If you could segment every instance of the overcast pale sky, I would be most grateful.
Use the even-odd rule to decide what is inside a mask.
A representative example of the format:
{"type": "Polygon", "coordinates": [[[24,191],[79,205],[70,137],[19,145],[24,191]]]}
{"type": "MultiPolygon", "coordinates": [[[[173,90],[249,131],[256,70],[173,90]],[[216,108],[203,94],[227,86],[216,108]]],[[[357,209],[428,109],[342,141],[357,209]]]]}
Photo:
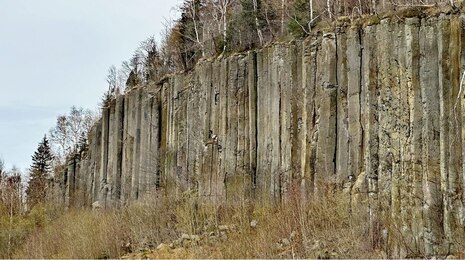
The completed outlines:
{"type": "Polygon", "coordinates": [[[177,18],[176,6],[181,0],[0,0],[0,155],[9,167],[16,165],[25,172],[31,163],[31,157],[43,135],[54,125],[58,115],[67,113],[72,105],[81,106],[85,108],[96,109],[102,95],[107,87],[105,79],[109,66],[114,65],[119,66],[121,62],[128,59],[141,41],[152,35],[160,39],[164,21],[177,18]]]}

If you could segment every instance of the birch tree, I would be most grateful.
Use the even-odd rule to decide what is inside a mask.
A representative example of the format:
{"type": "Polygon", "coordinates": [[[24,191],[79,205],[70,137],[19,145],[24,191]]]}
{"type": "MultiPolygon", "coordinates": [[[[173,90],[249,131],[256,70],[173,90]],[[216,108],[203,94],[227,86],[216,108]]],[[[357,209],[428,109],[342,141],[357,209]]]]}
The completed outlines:
{"type": "Polygon", "coordinates": [[[225,52],[228,46],[228,35],[227,31],[228,27],[228,16],[229,8],[232,3],[233,0],[209,0],[209,3],[213,6],[215,10],[217,15],[217,19],[220,23],[218,25],[219,31],[221,32],[223,40],[223,53],[225,52]]]}
{"type": "Polygon", "coordinates": [[[259,21],[258,16],[258,11],[259,13],[257,0],[252,0],[253,7],[255,19],[255,24],[257,32],[258,38],[259,36],[259,41],[260,45],[263,45],[264,40],[263,39],[263,35],[261,30],[259,21]]]}
{"type": "Polygon", "coordinates": [[[198,0],[190,0],[186,2],[184,7],[184,11],[188,12],[189,15],[193,24],[194,38],[187,36],[185,37],[188,37],[196,43],[199,47],[201,52],[201,56],[204,57],[205,55],[205,47],[200,35],[201,28],[200,27],[200,18],[199,20],[200,12],[200,8],[201,2],[198,0]]]}
{"type": "Polygon", "coordinates": [[[54,149],[54,158],[58,164],[63,163],[67,155],[78,151],[79,143],[83,135],[86,136],[95,122],[97,117],[95,113],[90,110],[72,106],[69,113],[58,117],[56,125],[49,131],[50,135],[50,140],[54,149]]]}

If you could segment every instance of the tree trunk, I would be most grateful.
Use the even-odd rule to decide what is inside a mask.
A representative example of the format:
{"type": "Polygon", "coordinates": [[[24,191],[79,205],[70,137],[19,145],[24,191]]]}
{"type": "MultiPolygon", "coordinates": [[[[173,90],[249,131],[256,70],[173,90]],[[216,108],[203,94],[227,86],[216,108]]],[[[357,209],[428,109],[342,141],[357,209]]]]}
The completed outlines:
{"type": "Polygon", "coordinates": [[[227,8],[229,0],[224,0],[223,5],[223,9],[222,7],[223,15],[222,13],[223,19],[223,54],[226,50],[227,46],[227,8]]]}
{"type": "Polygon", "coordinates": [[[197,14],[196,3],[197,2],[193,1],[191,3],[191,11],[192,19],[194,26],[194,30],[196,38],[197,43],[200,47],[201,49],[202,57],[206,56],[205,55],[205,51],[203,43],[200,41],[197,22],[196,19],[197,14]]]}
{"type": "Polygon", "coordinates": [[[252,0],[253,4],[254,11],[255,15],[255,22],[257,33],[259,38],[260,46],[263,45],[263,36],[262,31],[261,31],[259,22],[257,12],[258,14],[258,7],[257,0],[252,0]]]}
{"type": "Polygon", "coordinates": [[[285,6],[285,0],[282,0],[281,5],[281,35],[284,35],[284,27],[285,11],[286,13],[285,6]]]}
{"type": "Polygon", "coordinates": [[[329,18],[330,19],[332,19],[331,2],[331,0],[327,0],[326,3],[327,10],[329,18]]]}
{"type": "Polygon", "coordinates": [[[309,15],[310,19],[308,25],[308,31],[311,32],[311,28],[313,20],[313,0],[309,0],[309,15]]]}

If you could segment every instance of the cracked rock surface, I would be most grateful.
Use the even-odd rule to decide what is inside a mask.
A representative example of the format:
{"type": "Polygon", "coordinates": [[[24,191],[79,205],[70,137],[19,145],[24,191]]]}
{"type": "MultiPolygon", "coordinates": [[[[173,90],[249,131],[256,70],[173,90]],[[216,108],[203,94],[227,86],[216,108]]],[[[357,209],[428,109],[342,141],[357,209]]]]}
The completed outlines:
{"type": "Polygon", "coordinates": [[[64,186],[63,199],[68,206],[77,206],[78,201],[84,201],[85,206],[114,207],[161,192],[179,195],[194,191],[203,199],[215,202],[251,199],[266,201],[286,201],[290,192],[297,190],[305,199],[318,194],[330,186],[341,187],[347,194],[347,203],[362,205],[366,212],[369,228],[376,229],[376,219],[388,217],[409,246],[391,245],[400,257],[417,252],[421,255],[446,255],[458,249],[453,239],[464,227],[465,127],[465,95],[461,81],[465,66],[465,21],[463,16],[442,13],[436,17],[403,19],[394,21],[387,19],[365,27],[342,25],[333,32],[318,33],[304,40],[278,44],[258,50],[209,61],[201,61],[190,73],[170,75],[163,81],[137,86],[115,99],[102,112],[102,119],[91,129],[89,151],[69,160],[64,186]]]}

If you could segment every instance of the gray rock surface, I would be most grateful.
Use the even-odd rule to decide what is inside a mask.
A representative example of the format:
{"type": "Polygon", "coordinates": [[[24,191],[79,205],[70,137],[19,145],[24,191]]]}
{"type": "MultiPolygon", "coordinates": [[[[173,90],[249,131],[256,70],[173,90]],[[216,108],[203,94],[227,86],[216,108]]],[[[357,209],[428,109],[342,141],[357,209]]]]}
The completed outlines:
{"type": "MultiPolygon", "coordinates": [[[[162,192],[175,196],[194,191],[203,199],[214,202],[254,199],[273,202],[286,201],[296,192],[305,198],[323,193],[327,188],[340,187],[347,191],[347,204],[364,208],[369,227],[369,241],[375,244],[382,231],[377,224],[381,218],[390,217],[395,229],[403,236],[408,248],[387,242],[396,256],[419,255],[446,255],[457,250],[453,240],[465,222],[464,194],[465,132],[465,103],[461,77],[465,67],[465,25],[463,16],[442,14],[438,17],[383,20],[379,23],[363,27],[341,25],[333,32],[316,33],[303,41],[276,44],[262,49],[208,61],[202,61],[189,73],[169,75],[161,82],[152,82],[134,87],[102,109],[102,119],[93,127],[89,137],[89,151],[69,159],[62,195],[66,206],[90,206],[97,200],[102,207],[118,206],[162,192]]],[[[386,240],[392,235],[386,229],[386,240]]]]}

